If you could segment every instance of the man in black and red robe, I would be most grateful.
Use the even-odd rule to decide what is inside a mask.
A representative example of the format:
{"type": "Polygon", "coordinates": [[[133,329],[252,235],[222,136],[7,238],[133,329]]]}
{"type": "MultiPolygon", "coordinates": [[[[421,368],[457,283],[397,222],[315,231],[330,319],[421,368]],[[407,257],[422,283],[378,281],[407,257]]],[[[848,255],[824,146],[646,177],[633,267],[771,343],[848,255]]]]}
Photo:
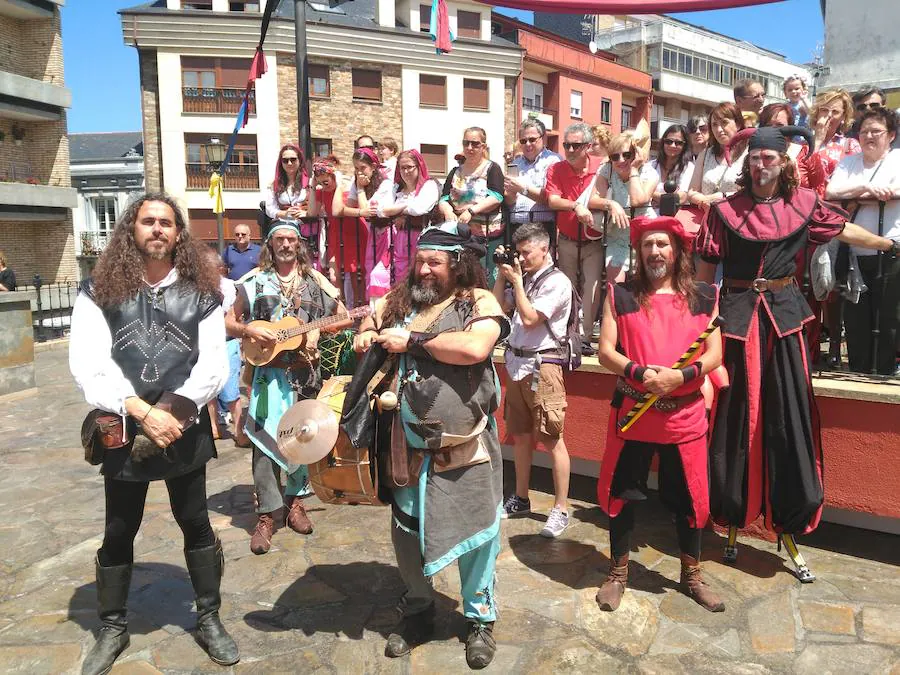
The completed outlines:
{"type": "Polygon", "coordinates": [[[848,243],[896,253],[894,243],[847,222],[847,213],[819,199],[814,191],[799,187],[796,165],[786,152],[790,136],[805,135],[812,149],[813,140],[809,131],[798,127],[743,129],[731,142],[749,141],[738,193],[713,205],[697,237],[697,249],[702,259],[697,278],[711,280],[717,263],[723,264],[721,311],[724,321],[724,362],[732,384],[718,399],[710,447],[711,511],[714,520],[730,527],[725,559],[731,563],[736,559],[735,538],[737,527],[745,527],[763,514],[765,526],[783,538],[801,581],[809,583],[815,579],[797,550],[794,537],[816,529],[823,505],[822,454],[818,415],[813,398],[806,326],[814,317],[795,280],[797,254],[810,245],[824,244],[836,237],[848,243]]]}
{"type": "Polygon", "coordinates": [[[610,573],[595,597],[601,610],[617,610],[626,587],[631,536],[635,519],[633,502],[646,499],[647,479],[654,454],[659,456],[659,492],[661,500],[674,514],[681,556],[681,590],[709,611],[724,611],[724,604],[702,581],[699,564],[702,531],[709,517],[706,408],[701,390],[706,376],[721,364],[721,340],[717,335],[704,344],[697,360],[677,369],[670,368],[717,316],[717,289],[711,285],[692,281],[691,240],[680,221],[672,217],[632,219],[630,241],[641,259],[632,281],[608,286],[597,356],[605,367],[619,375],[598,483],[598,504],[610,517],[610,573]],[[619,428],[624,416],[647,391],[661,398],[624,432],[619,428]]]}

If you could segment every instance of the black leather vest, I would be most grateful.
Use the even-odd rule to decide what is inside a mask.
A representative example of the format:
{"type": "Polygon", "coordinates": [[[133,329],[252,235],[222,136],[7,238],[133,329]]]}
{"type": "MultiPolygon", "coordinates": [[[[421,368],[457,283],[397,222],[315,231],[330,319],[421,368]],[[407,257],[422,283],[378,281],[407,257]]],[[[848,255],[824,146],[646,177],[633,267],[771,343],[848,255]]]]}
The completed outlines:
{"type": "MultiPolygon", "coordinates": [[[[134,297],[116,306],[101,308],[112,337],[111,357],[131,383],[139,397],[152,404],[166,391],[173,392],[186,381],[199,356],[198,334],[200,321],[207,317],[219,304],[216,298],[202,294],[189,282],[177,281],[172,285],[159,289],[144,288],[134,297]]],[[[147,481],[166,479],[182,475],[200,467],[216,455],[208,413],[204,406],[198,423],[189,428],[179,440],[164,452],[137,462],[131,461],[130,446],[106,453],[102,473],[106,476],[122,480],[147,481]]],[[[81,289],[93,299],[92,288],[88,282],[82,282],[81,289]]]]}

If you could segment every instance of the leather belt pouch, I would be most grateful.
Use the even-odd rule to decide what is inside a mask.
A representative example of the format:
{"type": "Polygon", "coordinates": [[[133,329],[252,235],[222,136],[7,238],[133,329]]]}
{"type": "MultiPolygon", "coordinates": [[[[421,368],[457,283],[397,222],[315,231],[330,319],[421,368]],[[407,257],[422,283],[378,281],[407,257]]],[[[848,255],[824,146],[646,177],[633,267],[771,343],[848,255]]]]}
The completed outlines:
{"type": "Polygon", "coordinates": [[[122,448],[131,441],[131,434],[127,425],[123,423],[123,417],[97,408],[88,413],[83,423],[81,431],[81,438],[85,461],[92,465],[98,465],[103,462],[105,451],[122,448]]]}

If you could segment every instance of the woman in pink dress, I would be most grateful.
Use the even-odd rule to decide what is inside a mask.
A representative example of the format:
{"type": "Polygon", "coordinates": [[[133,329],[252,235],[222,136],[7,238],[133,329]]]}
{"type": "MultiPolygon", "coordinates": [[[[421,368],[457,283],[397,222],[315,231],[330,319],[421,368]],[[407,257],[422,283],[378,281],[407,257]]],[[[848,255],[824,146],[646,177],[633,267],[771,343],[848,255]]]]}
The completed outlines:
{"type": "Polygon", "coordinates": [[[416,149],[402,151],[398,156],[390,202],[379,206],[377,212],[377,216],[392,218],[394,243],[393,250],[393,259],[395,282],[404,279],[408,271],[411,257],[414,253],[420,232],[428,223],[430,215],[437,203],[440,196],[440,187],[436,181],[430,178],[424,159],[416,149]]]}

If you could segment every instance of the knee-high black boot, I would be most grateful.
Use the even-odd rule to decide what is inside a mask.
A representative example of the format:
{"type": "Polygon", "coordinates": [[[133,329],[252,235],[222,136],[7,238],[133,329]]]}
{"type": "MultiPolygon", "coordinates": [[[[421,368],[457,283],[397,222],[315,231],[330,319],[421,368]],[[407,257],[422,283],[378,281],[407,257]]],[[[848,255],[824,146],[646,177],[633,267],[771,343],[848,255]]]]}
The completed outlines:
{"type": "Polygon", "coordinates": [[[132,572],[132,564],[107,567],[100,566],[99,558],[95,557],[96,582],[99,608],[98,613],[103,622],[96,642],[84,661],[82,668],[82,675],[104,675],[110,671],[116,659],[129,645],[130,639],[127,629],[126,607],[132,572]]]}
{"type": "Polygon", "coordinates": [[[214,545],[199,549],[185,551],[185,559],[196,596],[196,607],[198,616],[197,625],[201,642],[212,660],[221,665],[233,665],[240,660],[239,648],[221,623],[218,611],[221,605],[220,584],[224,569],[224,557],[221,545],[218,539],[214,545]]]}

